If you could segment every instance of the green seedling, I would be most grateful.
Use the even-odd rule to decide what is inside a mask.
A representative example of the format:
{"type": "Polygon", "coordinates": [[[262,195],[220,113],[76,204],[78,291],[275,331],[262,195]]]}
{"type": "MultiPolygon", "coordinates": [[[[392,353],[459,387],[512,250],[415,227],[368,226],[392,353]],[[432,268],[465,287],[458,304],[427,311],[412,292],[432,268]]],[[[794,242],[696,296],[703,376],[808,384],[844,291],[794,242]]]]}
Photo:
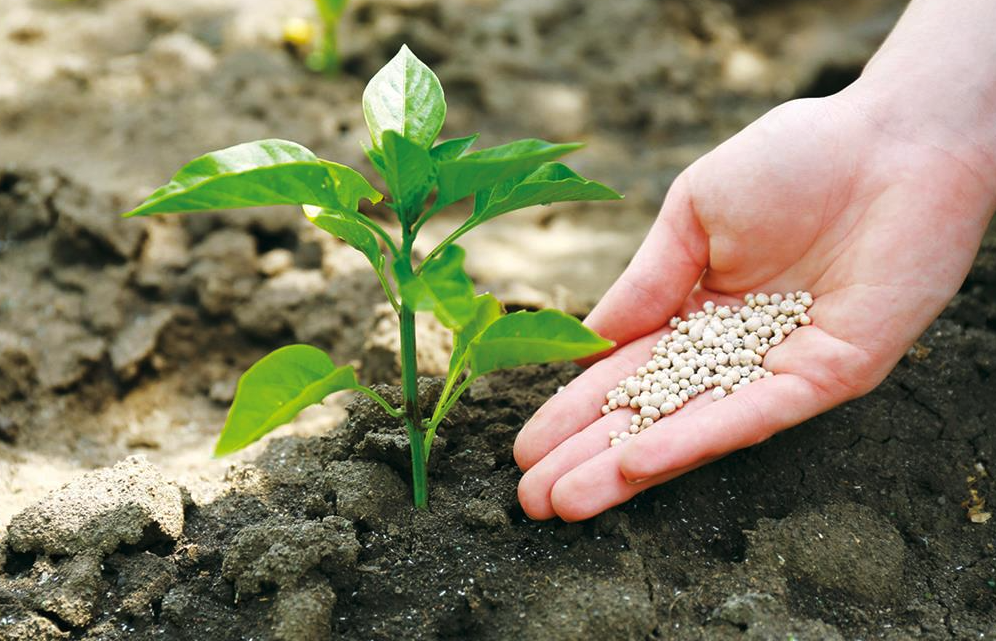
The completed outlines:
{"type": "Polygon", "coordinates": [[[338,74],[341,66],[338,43],[338,35],[339,25],[346,8],[347,0],[315,0],[321,30],[316,34],[313,22],[298,18],[289,19],[284,26],[284,40],[296,48],[305,48],[310,49],[305,61],[310,69],[332,75],[338,74]]]}
{"type": "Polygon", "coordinates": [[[384,198],[360,173],[346,166],[319,158],[303,146],[283,140],[259,140],[210,153],[189,163],[125,217],[288,204],[301,205],[310,222],[361,252],[369,260],[400,322],[403,405],[395,408],[371,388],[360,384],[352,366],[338,366],[320,349],[305,345],[285,346],[259,360],[242,377],[214,454],[221,456],[242,449],[277,427],[291,421],[301,410],[340,390],[354,390],[371,397],[393,418],[404,419],[410,441],[415,506],[427,506],[426,464],[438,426],[476,378],[504,368],[582,358],[605,350],[613,345],[570,316],[554,309],[507,314],[491,294],[478,294],[463,267],[465,252],[453,242],[487,220],[526,207],[563,201],[610,200],[621,198],[613,189],[582,177],[555,159],[581,146],[528,139],[471,152],[478,135],[436,142],[447,112],[443,92],[436,75],[403,46],[398,54],[371,79],[363,94],[363,111],[372,139],[366,154],[387,185],[391,197],[387,204],[400,222],[400,242],[358,208],[361,200],[378,203],[384,198]],[[415,312],[431,312],[453,333],[453,349],[446,381],[430,417],[421,416],[417,387],[415,312]],[[467,218],[418,263],[413,261],[413,244],[421,227],[441,209],[471,196],[474,208],[467,218]]]}
{"type": "Polygon", "coordinates": [[[347,0],[315,0],[322,28],[319,40],[307,60],[308,65],[312,70],[333,74],[338,73],[340,66],[340,61],[338,43],[338,30],[340,21],[347,4],[347,0]]]}

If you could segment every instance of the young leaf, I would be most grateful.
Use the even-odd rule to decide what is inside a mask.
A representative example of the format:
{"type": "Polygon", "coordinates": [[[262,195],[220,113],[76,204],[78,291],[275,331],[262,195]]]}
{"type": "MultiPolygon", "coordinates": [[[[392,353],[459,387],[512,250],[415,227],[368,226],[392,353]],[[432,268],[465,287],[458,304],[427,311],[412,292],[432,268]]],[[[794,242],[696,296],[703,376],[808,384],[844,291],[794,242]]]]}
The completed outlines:
{"type": "Polygon", "coordinates": [[[473,298],[473,311],[469,321],[464,327],[453,332],[453,349],[449,367],[451,372],[461,361],[470,343],[494,322],[502,316],[504,312],[501,304],[492,294],[483,294],[473,298]]]}
{"type": "Polygon", "coordinates": [[[262,358],[243,374],[239,381],[233,403],[215,449],[215,456],[222,456],[242,449],[279,426],[288,423],[304,408],[320,402],[328,395],[336,391],[361,388],[352,366],[336,367],[330,358],[320,349],[306,345],[291,345],[279,349],[262,358]]]}
{"type": "Polygon", "coordinates": [[[520,180],[508,181],[488,191],[479,192],[475,198],[475,212],[467,222],[475,226],[502,214],[534,205],[549,204],[555,202],[578,201],[617,200],[623,198],[619,193],[604,185],[584,178],[562,163],[551,162],[541,165],[537,170],[520,180]]]}
{"type": "Polygon", "coordinates": [[[438,252],[470,230],[499,215],[529,206],[556,202],[622,199],[621,195],[604,185],[583,178],[561,163],[544,163],[539,169],[523,178],[516,178],[475,194],[474,213],[435,248],[432,253],[438,252]]]}
{"type": "Polygon", "coordinates": [[[547,309],[534,312],[520,311],[497,319],[475,339],[469,344],[469,364],[473,378],[493,371],[525,365],[577,359],[599,353],[611,347],[613,343],[599,336],[575,318],[557,310],[547,309]]]}
{"type": "Polygon", "coordinates": [[[383,197],[357,172],[346,166],[318,159],[310,150],[293,142],[271,139],[241,144],[204,155],[187,164],[165,185],[156,190],[139,206],[127,213],[126,217],[157,214],[291,204],[307,204],[343,211],[355,211],[361,198],[376,203],[383,197]]]}
{"type": "Polygon", "coordinates": [[[373,232],[363,224],[351,218],[346,214],[332,210],[318,208],[305,205],[304,210],[306,216],[310,222],[356,249],[365,255],[377,271],[383,271],[385,259],[378,242],[373,232]]]}
{"type": "Polygon", "coordinates": [[[393,265],[402,300],[407,307],[414,311],[431,311],[444,326],[457,331],[470,322],[474,311],[474,288],[473,283],[462,267],[465,255],[464,249],[454,245],[450,245],[437,257],[424,266],[418,275],[414,274],[410,266],[403,261],[395,261],[393,265]]]}
{"type": "Polygon", "coordinates": [[[438,162],[452,160],[465,154],[473,145],[479,137],[479,134],[474,134],[469,136],[447,140],[438,144],[431,149],[430,153],[433,159],[438,162]]]}
{"type": "Polygon", "coordinates": [[[376,149],[369,147],[366,144],[360,143],[366,155],[376,171],[383,176],[386,171],[385,161],[382,153],[376,149]]]}
{"type": "Polygon", "coordinates": [[[446,106],[442,88],[436,75],[410,51],[407,46],[402,46],[398,54],[373,77],[365,88],[362,99],[364,116],[375,148],[381,149],[383,132],[393,130],[417,144],[427,149],[432,145],[441,130],[446,114],[446,106]]]}
{"type": "Polygon", "coordinates": [[[536,139],[526,139],[470,153],[452,160],[440,162],[438,172],[438,195],[432,211],[436,211],[471,194],[487,189],[511,179],[531,173],[544,163],[577,149],[583,145],[579,143],[555,144],[536,139]]]}
{"type": "Polygon", "coordinates": [[[403,224],[409,224],[421,213],[426,198],[435,185],[436,165],[432,160],[428,151],[392,130],[383,132],[383,151],[381,155],[384,163],[384,177],[392,196],[394,207],[403,224]]]}

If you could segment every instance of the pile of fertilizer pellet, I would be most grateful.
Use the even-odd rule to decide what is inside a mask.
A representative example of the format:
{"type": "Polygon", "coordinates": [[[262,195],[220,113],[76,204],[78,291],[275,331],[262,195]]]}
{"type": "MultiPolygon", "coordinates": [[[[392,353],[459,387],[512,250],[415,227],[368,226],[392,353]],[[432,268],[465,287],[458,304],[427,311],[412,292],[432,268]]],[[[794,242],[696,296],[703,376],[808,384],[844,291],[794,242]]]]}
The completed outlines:
{"type": "Polygon", "coordinates": [[[626,407],[639,411],[632,417],[629,431],[609,433],[610,444],[615,447],[683,406],[692,398],[711,389],[712,398],[718,400],[761,378],[774,375],[762,367],[765,354],[784,340],[795,328],[812,324],[808,312],[813,303],[813,296],[805,291],[782,294],[746,294],[743,306],[719,306],[707,301],[701,311],[691,313],[684,319],[675,316],[670,322],[672,331],[661,338],[652,350],[653,358],[606,394],[606,403],[601,409],[603,414],[626,407]]]}

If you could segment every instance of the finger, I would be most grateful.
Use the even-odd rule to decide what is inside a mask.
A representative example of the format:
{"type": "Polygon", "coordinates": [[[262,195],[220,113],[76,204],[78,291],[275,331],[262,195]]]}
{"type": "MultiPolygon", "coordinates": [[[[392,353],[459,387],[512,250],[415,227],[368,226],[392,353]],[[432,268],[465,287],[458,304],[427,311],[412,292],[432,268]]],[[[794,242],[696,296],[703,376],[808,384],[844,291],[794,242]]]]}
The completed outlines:
{"type": "Polygon", "coordinates": [[[628,481],[637,481],[691,467],[763,441],[779,431],[795,425],[857,395],[860,391],[840,381],[838,372],[844,372],[858,359],[857,348],[838,340],[816,327],[811,326],[796,330],[784,344],[770,351],[764,366],[776,374],[771,378],[763,378],[692,414],[676,414],[643,432],[626,444],[620,462],[620,471],[628,481]]]}
{"type": "Polygon", "coordinates": [[[620,410],[601,417],[590,425],[561,443],[526,471],[518,484],[518,496],[520,504],[527,515],[532,519],[543,520],[555,516],[550,497],[552,489],[557,480],[576,466],[609,448],[609,431],[619,432],[628,430],[634,412],[627,410],[620,410]]]}
{"type": "Polygon", "coordinates": [[[633,374],[636,368],[645,364],[652,357],[651,350],[664,330],[659,327],[656,331],[624,347],[611,356],[593,365],[545,403],[524,426],[517,436],[513,450],[514,458],[521,469],[527,470],[565,440],[599,419],[606,393],[617,385],[619,381],[633,374]]]}
{"type": "Polygon", "coordinates": [[[553,512],[562,519],[569,522],[579,521],[590,518],[614,506],[624,503],[637,494],[656,485],[666,482],[690,470],[691,468],[674,471],[670,473],[647,479],[638,483],[630,483],[619,472],[619,460],[625,447],[615,447],[607,450],[581,464],[560,478],[554,485],[551,491],[551,503],[553,512]]]}
{"type": "Polygon", "coordinates": [[[683,174],[674,182],[663,204],[661,212],[641,246],[623,273],[602,298],[585,321],[588,326],[603,336],[623,345],[667,323],[692,290],[708,263],[708,238],[695,216],[683,174]]]}
{"type": "MultiPolygon", "coordinates": [[[[555,515],[551,497],[552,489],[559,479],[578,466],[599,455],[610,447],[610,432],[627,432],[631,425],[631,417],[636,413],[630,410],[612,412],[600,418],[587,427],[562,442],[526,472],[520,481],[518,488],[519,501],[527,515],[535,519],[548,519],[555,515]]],[[[703,394],[685,405],[681,411],[691,413],[708,401],[703,394]]]]}

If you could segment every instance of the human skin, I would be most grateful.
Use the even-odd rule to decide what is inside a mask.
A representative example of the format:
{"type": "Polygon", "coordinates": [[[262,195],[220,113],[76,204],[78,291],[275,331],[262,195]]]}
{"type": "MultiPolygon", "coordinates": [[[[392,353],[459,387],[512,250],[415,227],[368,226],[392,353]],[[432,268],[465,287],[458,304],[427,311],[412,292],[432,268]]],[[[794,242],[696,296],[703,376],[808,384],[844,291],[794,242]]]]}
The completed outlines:
{"type": "Polygon", "coordinates": [[[521,505],[530,518],[587,519],[641,492],[741,448],[748,447],[876,387],[957,292],[969,270],[996,205],[996,35],[996,3],[989,0],[915,0],[857,82],[832,97],[793,101],[779,106],[686,169],[672,184],[656,222],[628,267],[587,318],[587,325],[618,344],[543,406],[518,434],[513,455],[525,473],[518,488],[521,505]],[[669,328],[669,318],[702,308],[703,302],[737,303],[746,292],[783,292],[801,290],[813,292],[812,325],[800,328],[765,356],[764,368],[776,373],[717,401],[704,393],[673,415],[617,447],[608,447],[608,432],[628,429],[630,412],[600,413],[605,393],[651,358],[651,348],[669,328]]]}

